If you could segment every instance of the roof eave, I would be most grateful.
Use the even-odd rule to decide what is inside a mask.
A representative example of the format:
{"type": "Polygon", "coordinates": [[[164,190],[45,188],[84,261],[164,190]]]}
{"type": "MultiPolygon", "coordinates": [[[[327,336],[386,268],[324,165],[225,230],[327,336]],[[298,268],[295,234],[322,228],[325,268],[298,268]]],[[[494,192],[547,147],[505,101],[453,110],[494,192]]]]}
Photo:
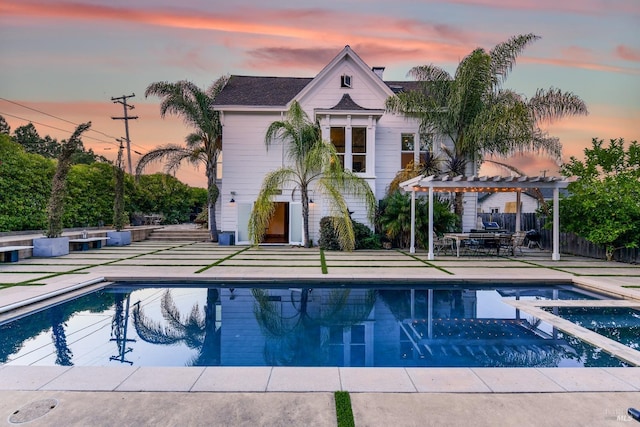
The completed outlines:
{"type": "Polygon", "coordinates": [[[287,111],[287,105],[278,106],[258,105],[220,105],[214,105],[214,110],[218,111],[233,112],[278,112],[287,111]]]}

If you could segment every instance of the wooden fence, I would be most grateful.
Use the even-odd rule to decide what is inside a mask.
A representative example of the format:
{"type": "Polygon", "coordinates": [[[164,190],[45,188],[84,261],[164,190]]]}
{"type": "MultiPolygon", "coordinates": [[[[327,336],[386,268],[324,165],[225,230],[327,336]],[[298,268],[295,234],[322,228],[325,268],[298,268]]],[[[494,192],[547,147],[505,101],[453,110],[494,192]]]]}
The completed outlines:
{"type": "MultiPolygon", "coordinates": [[[[602,259],[606,259],[604,247],[592,243],[572,233],[560,233],[560,252],[580,256],[602,259]]],[[[552,246],[552,230],[544,228],[547,218],[545,217],[539,217],[534,213],[523,213],[521,216],[521,231],[537,230],[541,236],[540,242],[543,248],[551,250],[552,246]]],[[[516,214],[512,213],[502,213],[494,214],[484,213],[480,215],[483,221],[496,221],[502,228],[512,232],[515,231],[515,224],[516,214]]],[[[636,264],[640,263],[640,250],[623,248],[616,251],[614,255],[614,260],[625,263],[636,264]]],[[[551,217],[547,220],[551,221],[551,217]]]]}

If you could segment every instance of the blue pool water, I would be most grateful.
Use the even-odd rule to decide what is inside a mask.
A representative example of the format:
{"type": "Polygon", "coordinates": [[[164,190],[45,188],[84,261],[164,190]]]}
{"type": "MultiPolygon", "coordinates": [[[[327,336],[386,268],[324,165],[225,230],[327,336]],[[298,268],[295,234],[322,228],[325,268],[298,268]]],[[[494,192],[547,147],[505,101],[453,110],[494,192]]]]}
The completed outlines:
{"type": "Polygon", "coordinates": [[[640,350],[640,310],[632,308],[622,307],[545,307],[544,310],[552,313],[606,337],[626,345],[635,350],[640,350]]]}
{"type": "Polygon", "coordinates": [[[115,285],[0,325],[0,363],[15,365],[50,365],[113,366],[123,364],[139,366],[356,366],[394,367],[425,366],[493,367],[498,366],[624,366],[623,362],[571,336],[566,335],[503,302],[503,298],[536,299],[592,299],[597,297],[578,289],[550,284],[500,287],[462,283],[433,287],[398,284],[323,287],[316,283],[293,283],[268,287],[227,283],[201,286],[191,284],[161,285],[115,285]]]}

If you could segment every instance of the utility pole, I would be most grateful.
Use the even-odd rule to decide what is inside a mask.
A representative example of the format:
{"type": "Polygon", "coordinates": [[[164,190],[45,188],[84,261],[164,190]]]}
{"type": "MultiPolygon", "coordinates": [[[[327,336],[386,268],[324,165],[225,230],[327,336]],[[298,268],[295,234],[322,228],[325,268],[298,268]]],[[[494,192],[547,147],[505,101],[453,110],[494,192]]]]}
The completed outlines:
{"type": "Polygon", "coordinates": [[[123,117],[112,117],[112,119],[117,120],[124,120],[125,124],[125,130],[127,149],[128,164],[129,174],[133,174],[132,169],[130,141],[128,123],[129,120],[138,119],[138,116],[128,116],[128,111],[136,108],[132,105],[127,104],[127,99],[135,96],[134,92],[131,95],[127,96],[124,95],[120,97],[112,97],[111,99],[114,103],[118,103],[123,105],[123,110],[124,112],[123,117]]]}

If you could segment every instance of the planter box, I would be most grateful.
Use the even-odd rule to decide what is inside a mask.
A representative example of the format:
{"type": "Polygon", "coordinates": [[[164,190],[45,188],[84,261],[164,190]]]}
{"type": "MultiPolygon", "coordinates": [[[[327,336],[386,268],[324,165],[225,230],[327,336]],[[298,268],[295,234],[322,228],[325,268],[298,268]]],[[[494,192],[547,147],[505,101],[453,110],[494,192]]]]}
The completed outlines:
{"type": "Polygon", "coordinates": [[[221,246],[226,246],[235,245],[235,233],[233,232],[222,232],[218,234],[218,244],[221,246]]]}
{"type": "Polygon", "coordinates": [[[110,231],[105,234],[109,237],[106,244],[108,246],[121,246],[130,245],[131,241],[131,231],[110,231]]]}
{"type": "Polygon", "coordinates": [[[33,239],[33,257],[55,257],[69,254],[69,237],[59,237],[57,238],[43,238],[33,239]]]}

